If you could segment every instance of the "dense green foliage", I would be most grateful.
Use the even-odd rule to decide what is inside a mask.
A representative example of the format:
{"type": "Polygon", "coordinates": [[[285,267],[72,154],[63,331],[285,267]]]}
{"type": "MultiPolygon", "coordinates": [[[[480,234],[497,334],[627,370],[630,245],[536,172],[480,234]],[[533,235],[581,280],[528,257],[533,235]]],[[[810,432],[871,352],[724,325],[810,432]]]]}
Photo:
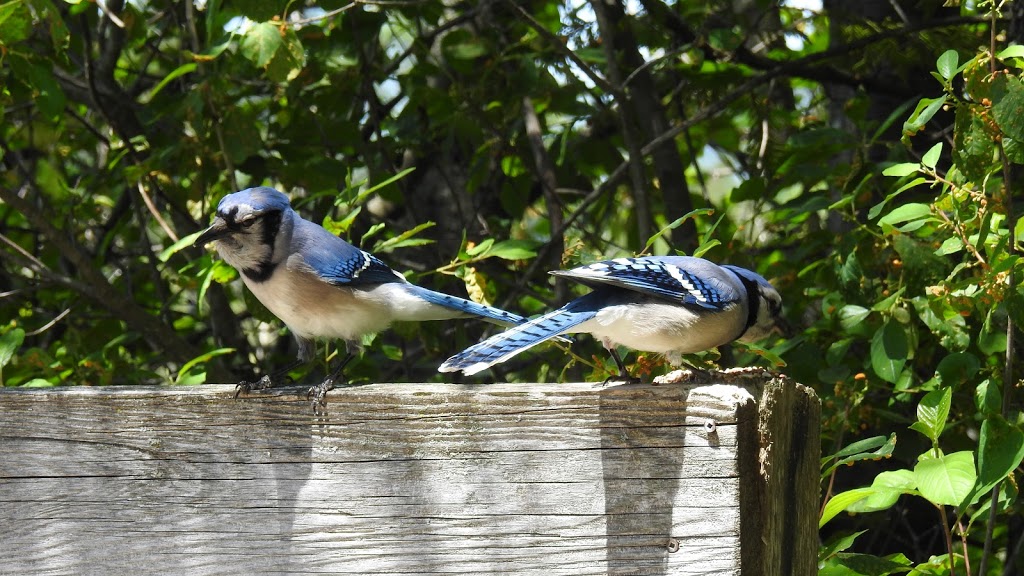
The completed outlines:
{"type": "MultiPolygon", "coordinates": [[[[0,0],[0,382],[7,386],[233,381],[287,360],[295,343],[241,287],[233,270],[190,242],[222,195],[252,185],[272,185],[290,194],[298,211],[377,255],[418,283],[534,315],[564,301],[579,288],[555,282],[545,271],[606,257],[680,252],[747,266],[770,278],[783,295],[791,333],[762,347],[737,346],[703,356],[722,365],[770,364],[817,390],[823,401],[822,574],[1011,574],[1023,571],[1024,516],[1018,494],[1024,440],[1014,327],[1024,323],[1013,191],[1024,183],[1024,39],[1013,4],[871,1],[802,9],[765,2],[583,2],[282,1],[106,3],[0,0]]],[[[372,338],[346,374],[353,380],[441,381],[435,366],[492,328],[448,322],[401,326],[372,338]]],[[[613,368],[597,343],[583,337],[571,348],[544,345],[518,356],[484,377],[522,381],[606,378],[613,368]]],[[[668,369],[658,357],[630,354],[636,371],[648,374],[668,369]]]]}

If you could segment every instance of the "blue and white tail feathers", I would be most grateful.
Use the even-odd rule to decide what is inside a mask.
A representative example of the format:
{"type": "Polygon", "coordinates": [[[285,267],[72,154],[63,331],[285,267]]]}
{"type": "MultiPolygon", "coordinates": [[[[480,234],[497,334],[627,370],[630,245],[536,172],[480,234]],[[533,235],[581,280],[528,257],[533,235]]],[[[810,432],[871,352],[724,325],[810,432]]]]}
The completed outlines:
{"type": "Polygon", "coordinates": [[[570,331],[574,327],[593,318],[600,308],[596,305],[591,293],[571,302],[559,309],[509,329],[486,340],[470,347],[445,361],[437,370],[441,372],[452,372],[461,371],[470,376],[491,366],[505,361],[525,350],[550,339],[570,331]]]}

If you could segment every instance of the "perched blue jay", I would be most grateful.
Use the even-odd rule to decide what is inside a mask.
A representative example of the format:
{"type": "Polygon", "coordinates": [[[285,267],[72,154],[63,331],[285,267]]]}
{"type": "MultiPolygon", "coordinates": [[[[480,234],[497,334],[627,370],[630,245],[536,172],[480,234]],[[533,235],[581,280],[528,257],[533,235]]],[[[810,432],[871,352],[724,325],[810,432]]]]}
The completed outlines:
{"type": "Polygon", "coordinates": [[[590,333],[599,339],[612,355],[624,380],[632,380],[614,346],[621,345],[638,350],[661,353],[676,361],[679,355],[708,350],[736,340],[751,341],[766,337],[775,327],[781,311],[781,297],[768,281],[756,273],[736,266],[715,264],[701,258],[681,256],[623,258],[603,261],[552,274],[572,279],[592,287],[593,291],[571,301],[562,307],[491,337],[446,360],[438,369],[442,372],[462,371],[467,374],[477,373],[552,337],[567,333],[590,333]]]}
{"type": "MultiPolygon", "coordinates": [[[[195,241],[196,246],[213,241],[222,259],[238,270],[250,291],[291,330],[299,345],[298,360],[275,375],[280,375],[314,357],[316,338],[344,340],[351,354],[321,384],[310,389],[315,408],[324,404],[325,397],[363,335],[383,330],[395,321],[424,321],[476,316],[506,326],[524,322],[525,318],[499,309],[432,291],[413,284],[374,256],[353,246],[320,226],[301,217],[291,207],[287,195],[268,187],[256,187],[227,195],[219,203],[213,222],[195,241]]],[[[241,383],[239,391],[273,386],[272,377],[265,376],[257,383],[241,383]]]]}

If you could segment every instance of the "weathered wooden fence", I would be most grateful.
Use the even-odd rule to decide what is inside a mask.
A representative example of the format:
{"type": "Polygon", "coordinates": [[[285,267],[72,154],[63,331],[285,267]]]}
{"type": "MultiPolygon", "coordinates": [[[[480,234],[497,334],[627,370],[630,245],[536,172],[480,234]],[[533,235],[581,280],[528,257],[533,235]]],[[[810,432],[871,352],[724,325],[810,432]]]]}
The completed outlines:
{"type": "Polygon", "coordinates": [[[0,573],[9,574],[441,574],[687,574],[812,575],[816,570],[820,406],[812,391],[784,379],[749,373],[706,385],[495,384],[491,385],[382,384],[337,389],[329,395],[328,415],[316,418],[294,389],[234,400],[231,386],[0,390],[0,573]]]}

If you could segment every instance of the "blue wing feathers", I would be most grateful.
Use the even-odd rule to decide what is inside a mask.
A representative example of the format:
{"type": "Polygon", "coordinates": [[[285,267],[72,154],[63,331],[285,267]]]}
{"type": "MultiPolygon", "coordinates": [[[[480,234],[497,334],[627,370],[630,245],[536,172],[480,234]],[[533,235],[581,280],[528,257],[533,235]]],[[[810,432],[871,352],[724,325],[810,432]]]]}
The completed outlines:
{"type": "Polygon", "coordinates": [[[723,269],[703,259],[688,257],[641,257],[637,258],[622,258],[594,263],[565,271],[552,271],[556,275],[566,277],[591,286],[611,285],[707,309],[718,310],[742,297],[741,293],[725,274],[723,269]]]}

